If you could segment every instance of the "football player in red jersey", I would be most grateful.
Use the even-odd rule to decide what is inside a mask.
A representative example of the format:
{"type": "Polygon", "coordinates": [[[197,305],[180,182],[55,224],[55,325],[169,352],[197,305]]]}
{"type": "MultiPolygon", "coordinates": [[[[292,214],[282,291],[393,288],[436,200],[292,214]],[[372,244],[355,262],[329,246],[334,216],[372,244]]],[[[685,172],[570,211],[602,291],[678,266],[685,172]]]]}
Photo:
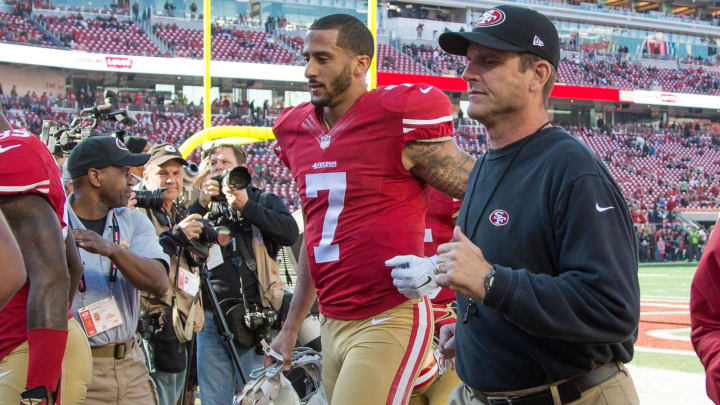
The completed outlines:
{"type": "Polygon", "coordinates": [[[60,180],[60,171],[48,149],[37,137],[23,130],[7,130],[0,133],[0,207],[5,215],[21,249],[28,281],[0,312],[0,374],[13,371],[0,379],[0,404],[17,405],[22,399],[34,404],[57,401],[63,404],[81,404],[84,399],[84,390],[89,382],[91,358],[88,342],[80,327],[68,313],[68,307],[82,272],[82,266],[71,235],[67,236],[65,197],[60,180]]]}
{"type": "Polygon", "coordinates": [[[0,211],[0,269],[2,269],[1,275],[3,282],[0,286],[0,311],[11,298],[25,282],[26,276],[24,264],[19,248],[6,221],[2,211],[0,211]]]}
{"type": "MultiPolygon", "coordinates": [[[[444,361],[438,349],[434,349],[434,353],[426,357],[425,363],[416,381],[410,405],[447,405],[448,397],[454,388],[462,383],[452,365],[452,360],[444,361]]],[[[425,257],[436,256],[438,245],[448,242],[452,239],[455,220],[459,212],[461,201],[444,194],[431,186],[428,191],[428,209],[425,219],[426,223],[425,236],[425,257]]],[[[444,325],[456,323],[457,318],[453,305],[455,301],[455,292],[447,288],[436,287],[426,295],[431,300],[435,330],[435,337],[439,339],[439,330],[444,325]]],[[[413,286],[420,285],[421,281],[413,286]]]]}
{"type": "Polygon", "coordinates": [[[291,170],[300,190],[305,218],[305,245],[300,258],[297,283],[289,314],[280,333],[270,346],[288,363],[300,326],[316,297],[319,301],[322,329],[323,364],[322,381],[330,404],[406,404],[433,335],[432,314],[428,298],[408,299],[397,291],[384,261],[402,253],[422,256],[426,206],[425,192],[426,182],[457,198],[462,198],[474,160],[452,141],[451,105],[446,95],[431,85],[404,84],[367,91],[365,79],[374,51],[372,35],[362,22],[350,15],[336,14],[319,19],[310,27],[303,50],[312,101],[285,110],[275,123],[276,153],[291,170]]]}

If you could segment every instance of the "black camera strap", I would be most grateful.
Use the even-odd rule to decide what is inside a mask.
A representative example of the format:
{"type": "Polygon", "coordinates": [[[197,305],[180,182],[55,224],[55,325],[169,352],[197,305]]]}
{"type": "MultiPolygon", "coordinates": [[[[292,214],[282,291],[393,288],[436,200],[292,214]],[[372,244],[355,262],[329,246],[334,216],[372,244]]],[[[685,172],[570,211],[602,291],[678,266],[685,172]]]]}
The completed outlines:
{"type": "MultiPolygon", "coordinates": [[[[241,231],[233,240],[233,250],[236,255],[237,253],[250,271],[256,282],[258,297],[261,301],[261,285],[257,273],[257,263],[253,253],[252,255],[248,240],[246,237],[246,233],[241,231]]],[[[238,276],[240,281],[242,297],[246,310],[248,310],[247,295],[245,285],[242,279],[242,266],[237,257],[234,254],[233,263],[238,272],[238,276]]],[[[250,238],[254,237],[252,234],[253,230],[251,225],[250,232],[250,238]]]]}
{"type": "MultiPolygon", "coordinates": [[[[233,239],[233,247],[234,253],[240,254],[244,261],[246,265],[257,278],[257,264],[254,255],[250,253],[250,246],[248,246],[248,241],[245,237],[244,232],[239,232],[239,235],[233,239]],[[243,239],[240,242],[239,239],[243,239]]],[[[252,232],[252,226],[250,229],[251,238],[253,237],[252,232]]]]}

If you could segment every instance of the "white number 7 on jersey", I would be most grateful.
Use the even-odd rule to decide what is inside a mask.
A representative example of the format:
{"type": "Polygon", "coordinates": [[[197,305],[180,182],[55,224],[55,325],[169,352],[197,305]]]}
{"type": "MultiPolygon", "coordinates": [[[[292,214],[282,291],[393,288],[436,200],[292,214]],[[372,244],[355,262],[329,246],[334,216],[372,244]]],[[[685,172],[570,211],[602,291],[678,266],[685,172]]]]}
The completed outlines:
{"type": "Polygon", "coordinates": [[[328,206],[323,223],[321,239],[319,245],[314,247],[314,254],[316,263],[325,263],[339,260],[339,248],[338,244],[332,244],[338,223],[338,218],[344,207],[344,200],[347,183],[345,172],[330,173],[310,174],[306,175],[306,198],[317,198],[319,190],[329,190],[328,197],[328,206]]]}

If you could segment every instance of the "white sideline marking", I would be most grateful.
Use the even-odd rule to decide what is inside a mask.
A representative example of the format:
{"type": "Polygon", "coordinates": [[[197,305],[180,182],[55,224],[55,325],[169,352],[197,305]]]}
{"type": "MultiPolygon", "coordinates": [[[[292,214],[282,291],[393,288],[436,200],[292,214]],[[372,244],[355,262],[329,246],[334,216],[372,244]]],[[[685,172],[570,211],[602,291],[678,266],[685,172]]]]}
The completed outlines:
{"type": "Polygon", "coordinates": [[[638,352],[659,353],[664,354],[681,355],[692,356],[696,356],[696,353],[694,351],[690,350],[666,349],[652,348],[637,346],[637,345],[633,348],[638,352]]]}
{"type": "Polygon", "coordinates": [[[674,340],[678,341],[691,342],[690,336],[678,336],[674,333],[685,332],[689,332],[692,328],[681,328],[677,329],[667,329],[647,331],[647,335],[658,338],[668,340],[674,340]]]}

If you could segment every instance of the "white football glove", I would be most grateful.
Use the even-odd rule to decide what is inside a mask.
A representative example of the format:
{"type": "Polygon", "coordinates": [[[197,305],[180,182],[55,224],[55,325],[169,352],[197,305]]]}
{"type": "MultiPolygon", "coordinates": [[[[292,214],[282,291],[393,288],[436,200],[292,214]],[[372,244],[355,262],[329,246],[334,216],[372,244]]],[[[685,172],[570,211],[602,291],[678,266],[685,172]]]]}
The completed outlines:
{"type": "Polygon", "coordinates": [[[437,256],[429,257],[419,257],[412,255],[400,255],[392,258],[386,261],[385,265],[389,267],[394,267],[391,273],[393,279],[393,283],[401,294],[411,299],[420,298],[434,291],[437,287],[435,280],[435,271],[437,256]]]}

